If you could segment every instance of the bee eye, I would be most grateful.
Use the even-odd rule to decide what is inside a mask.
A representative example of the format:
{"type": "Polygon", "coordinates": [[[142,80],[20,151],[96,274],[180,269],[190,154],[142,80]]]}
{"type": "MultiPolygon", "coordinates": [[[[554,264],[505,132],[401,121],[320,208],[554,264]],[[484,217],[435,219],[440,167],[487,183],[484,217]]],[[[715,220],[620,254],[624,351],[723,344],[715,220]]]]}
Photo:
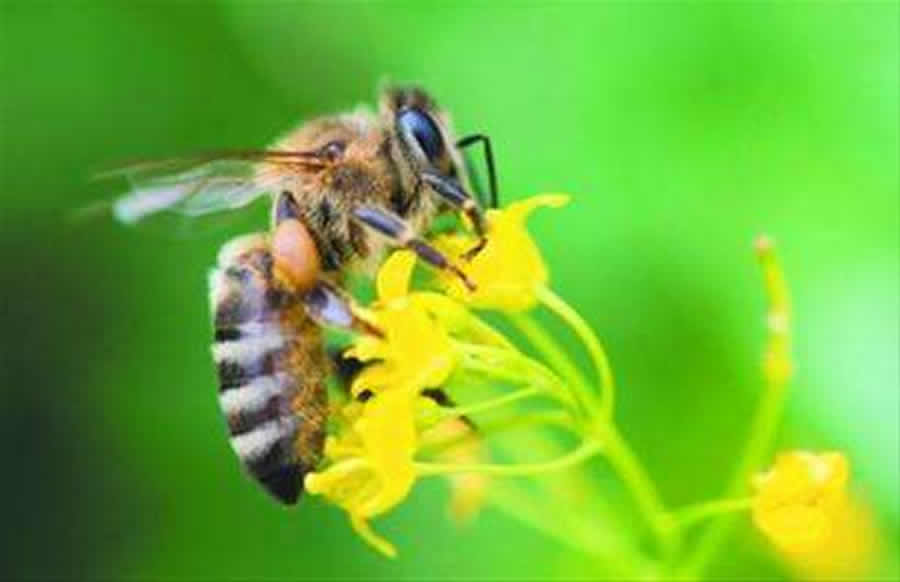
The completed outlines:
{"type": "Polygon", "coordinates": [[[434,161],[444,152],[444,143],[439,129],[429,115],[416,108],[406,108],[399,113],[397,119],[397,127],[407,140],[414,138],[422,152],[429,161],[434,161]]]}
{"type": "Polygon", "coordinates": [[[329,161],[335,161],[342,156],[346,148],[346,144],[341,141],[333,141],[328,143],[320,149],[320,155],[329,161]]]}

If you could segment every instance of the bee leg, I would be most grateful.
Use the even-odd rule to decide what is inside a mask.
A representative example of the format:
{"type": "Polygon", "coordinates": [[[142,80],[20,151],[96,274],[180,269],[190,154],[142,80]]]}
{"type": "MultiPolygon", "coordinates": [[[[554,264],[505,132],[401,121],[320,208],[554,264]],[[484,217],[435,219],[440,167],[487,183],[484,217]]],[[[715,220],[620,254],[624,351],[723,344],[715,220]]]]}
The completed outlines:
{"type": "Polygon", "coordinates": [[[485,236],[486,226],[481,209],[470,195],[466,193],[456,180],[427,170],[422,175],[422,179],[446,202],[458,210],[462,211],[471,221],[473,228],[479,239],[477,244],[463,254],[463,259],[470,260],[485,246],[487,240],[485,236]]]}
{"type": "Polygon", "coordinates": [[[359,206],[352,211],[354,218],[363,225],[388,238],[397,245],[412,250],[418,257],[436,268],[450,272],[457,276],[470,291],[475,291],[475,285],[467,277],[464,272],[450,262],[445,255],[423,240],[415,236],[412,230],[401,218],[386,210],[370,206],[359,206]]]}
{"type": "Polygon", "coordinates": [[[310,317],[321,325],[328,326],[381,337],[383,335],[381,331],[370,323],[355,315],[352,306],[352,301],[335,287],[321,279],[302,295],[302,300],[310,317]]]}

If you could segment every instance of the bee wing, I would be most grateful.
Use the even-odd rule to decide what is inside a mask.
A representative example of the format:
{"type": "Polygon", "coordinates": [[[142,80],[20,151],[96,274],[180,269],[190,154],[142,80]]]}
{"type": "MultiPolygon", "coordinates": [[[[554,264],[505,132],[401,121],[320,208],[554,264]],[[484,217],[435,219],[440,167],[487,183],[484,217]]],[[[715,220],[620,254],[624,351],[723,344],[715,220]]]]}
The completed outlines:
{"type": "Polygon", "coordinates": [[[267,172],[263,169],[257,173],[255,164],[246,161],[216,160],[180,172],[159,174],[141,170],[123,173],[131,188],[129,193],[116,199],[112,205],[113,214],[119,221],[130,224],[135,223],[150,215],[165,211],[169,211],[192,217],[241,208],[270,191],[289,177],[284,173],[267,172]]]}
{"type": "Polygon", "coordinates": [[[111,205],[114,217],[124,223],[133,224],[149,216],[166,211],[190,217],[200,216],[243,208],[255,200],[278,189],[298,173],[321,168],[322,164],[315,153],[280,151],[247,151],[140,163],[101,174],[96,178],[124,178],[130,186],[130,192],[114,200],[111,205]]]}

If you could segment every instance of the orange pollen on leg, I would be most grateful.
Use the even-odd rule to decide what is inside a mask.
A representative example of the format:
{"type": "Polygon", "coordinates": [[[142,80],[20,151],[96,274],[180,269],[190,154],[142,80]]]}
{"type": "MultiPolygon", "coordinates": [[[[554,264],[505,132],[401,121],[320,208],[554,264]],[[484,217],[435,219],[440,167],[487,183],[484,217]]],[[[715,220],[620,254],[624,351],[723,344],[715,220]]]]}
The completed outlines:
{"type": "Polygon", "coordinates": [[[311,288],[315,283],[321,271],[321,261],[314,241],[308,230],[303,223],[295,219],[283,220],[276,228],[272,240],[272,254],[274,262],[275,275],[289,283],[296,291],[303,291],[311,288]]]}

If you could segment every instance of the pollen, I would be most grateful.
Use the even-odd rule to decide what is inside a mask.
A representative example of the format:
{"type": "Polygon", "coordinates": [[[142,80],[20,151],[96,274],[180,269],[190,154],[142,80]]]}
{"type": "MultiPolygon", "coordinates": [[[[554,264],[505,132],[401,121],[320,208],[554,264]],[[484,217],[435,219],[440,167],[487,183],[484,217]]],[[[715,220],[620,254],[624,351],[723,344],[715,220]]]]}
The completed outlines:
{"type": "Polygon", "coordinates": [[[299,220],[290,219],[282,222],[277,226],[273,235],[271,244],[276,276],[286,280],[297,290],[306,290],[311,288],[315,283],[321,271],[321,261],[314,241],[309,231],[299,220]]]}

